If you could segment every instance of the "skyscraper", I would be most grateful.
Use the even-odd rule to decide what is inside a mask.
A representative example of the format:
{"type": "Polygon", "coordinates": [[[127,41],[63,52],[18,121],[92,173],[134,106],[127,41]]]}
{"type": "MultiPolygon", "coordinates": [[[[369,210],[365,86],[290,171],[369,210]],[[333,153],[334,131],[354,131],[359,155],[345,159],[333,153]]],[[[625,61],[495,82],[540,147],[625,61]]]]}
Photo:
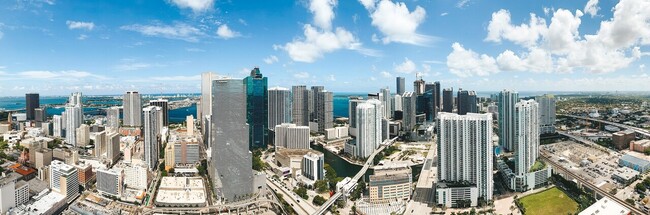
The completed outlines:
{"type": "Polygon", "coordinates": [[[499,145],[508,151],[513,151],[515,146],[515,131],[516,127],[515,110],[515,104],[519,101],[518,93],[514,91],[503,90],[499,94],[497,99],[498,109],[499,140],[499,145]]]}
{"type": "Polygon", "coordinates": [[[384,118],[388,119],[392,118],[393,112],[395,111],[391,108],[393,107],[391,103],[392,103],[392,97],[390,91],[390,89],[386,87],[381,89],[382,101],[381,99],[382,104],[384,107],[383,114],[384,112],[384,118]]]}
{"type": "Polygon", "coordinates": [[[165,99],[158,99],[156,100],[151,100],[149,103],[149,105],[160,107],[162,112],[161,112],[163,120],[162,122],[164,126],[168,126],[169,124],[169,117],[168,113],[169,109],[169,101],[165,99]]]}
{"type": "Polygon", "coordinates": [[[379,100],[372,99],[365,103],[361,103],[356,106],[356,122],[358,131],[358,135],[356,139],[356,145],[358,149],[358,154],[353,155],[360,158],[366,158],[372,154],[379,143],[381,143],[381,122],[382,118],[380,114],[378,116],[376,108],[381,106],[379,100]],[[377,102],[380,105],[376,105],[377,102]]]}
{"type": "Polygon", "coordinates": [[[83,125],[83,113],[81,108],[78,104],[77,106],[66,106],[65,109],[65,118],[66,116],[65,123],[65,131],[66,143],[75,146],[77,146],[77,139],[76,130],[82,123],[83,125]]]}
{"type": "Polygon", "coordinates": [[[403,117],[403,130],[407,132],[411,132],[414,128],[416,124],[416,111],[417,107],[416,105],[417,95],[413,92],[405,92],[402,97],[403,117]]]}
{"type": "Polygon", "coordinates": [[[555,133],[556,107],[555,101],[555,97],[552,95],[544,94],[546,95],[534,97],[539,104],[540,130],[540,134],[550,134],[555,133]]]}
{"type": "Polygon", "coordinates": [[[396,77],[396,85],[397,95],[402,95],[405,91],[405,78],[403,77],[396,77]]]}
{"type": "Polygon", "coordinates": [[[294,124],[302,126],[309,126],[309,92],[303,84],[298,86],[292,86],[292,119],[294,124]]]}
{"type": "Polygon", "coordinates": [[[440,110],[437,104],[439,98],[439,94],[436,98],[436,92],[439,93],[439,82],[434,82],[436,83],[429,83],[425,84],[425,93],[427,93],[427,92],[431,94],[431,97],[428,105],[431,105],[430,110],[432,111],[432,115],[431,120],[435,120],[436,117],[438,112],[440,112],[440,110]]]}
{"type": "Polygon", "coordinates": [[[26,113],[26,119],[29,120],[35,120],[35,109],[40,107],[39,93],[28,93],[25,95],[26,103],[26,107],[25,105],[26,113]]]}
{"type": "Polygon", "coordinates": [[[457,100],[457,109],[458,114],[463,115],[467,114],[468,113],[477,113],[478,111],[476,96],[475,92],[473,91],[469,91],[461,89],[459,89],[457,93],[458,93],[457,100]]]}
{"type": "Polygon", "coordinates": [[[244,79],[246,87],[247,103],[247,122],[249,125],[249,149],[258,148],[265,148],[267,143],[268,133],[268,90],[267,92],[268,84],[267,76],[264,78],[258,67],[256,67],[251,71],[249,76],[244,79]]]}
{"type": "Polygon", "coordinates": [[[323,102],[319,100],[323,99],[319,97],[320,93],[324,91],[324,86],[312,86],[310,91],[309,92],[309,121],[312,122],[318,122],[319,109],[318,106],[323,102]]]}
{"type": "Polygon", "coordinates": [[[323,90],[317,92],[316,96],[316,107],[315,105],[316,113],[316,121],[318,124],[318,132],[324,132],[325,130],[333,127],[333,93],[328,91],[323,90]]]}
{"type": "Polygon", "coordinates": [[[443,89],[442,108],[442,112],[452,113],[453,111],[454,103],[453,88],[445,88],[447,89],[443,89]]]}
{"type": "Polygon", "coordinates": [[[210,72],[205,72],[201,74],[201,105],[199,109],[201,109],[201,116],[197,116],[197,118],[202,119],[206,116],[211,115],[212,97],[212,82],[218,76],[214,73],[210,72]]]}
{"type": "Polygon", "coordinates": [[[249,150],[249,135],[246,113],[246,89],[242,79],[224,79],[213,80],[212,94],[213,96],[211,128],[212,133],[211,168],[211,176],[214,182],[215,194],[223,200],[227,202],[235,201],[253,192],[253,187],[252,156],[249,150]]]}
{"type": "Polygon", "coordinates": [[[433,90],[434,96],[434,104],[436,107],[436,115],[437,117],[437,113],[441,111],[442,108],[441,103],[441,97],[440,93],[441,93],[440,89],[441,87],[440,82],[436,81],[437,82],[434,82],[433,90]]]}
{"type": "Polygon", "coordinates": [[[420,76],[416,75],[416,79],[413,84],[414,87],[413,88],[414,92],[416,95],[420,95],[424,93],[425,91],[425,82],[420,76]]]}
{"type": "Polygon", "coordinates": [[[74,94],[73,92],[69,98],[68,105],[73,106],[80,105],[78,106],[83,106],[82,99],[82,93],[80,92],[75,92],[74,94]]]}
{"type": "Polygon", "coordinates": [[[158,157],[159,152],[158,143],[158,119],[158,112],[160,108],[155,106],[149,106],[142,109],[144,116],[144,128],[143,132],[144,146],[144,160],[148,167],[151,172],[156,169],[158,165],[158,157]]]}
{"type": "Polygon", "coordinates": [[[39,107],[34,109],[34,120],[38,122],[46,122],[47,118],[47,114],[45,109],[39,107]]]}
{"type": "Polygon", "coordinates": [[[539,122],[538,103],[533,100],[523,100],[515,104],[516,132],[516,142],[514,151],[515,153],[515,174],[519,175],[526,174],[536,161],[539,154],[539,122]]]}
{"type": "Polygon", "coordinates": [[[475,91],[469,91],[468,96],[468,106],[469,104],[468,112],[473,113],[478,113],[478,102],[477,98],[476,93],[475,91]]]}
{"type": "Polygon", "coordinates": [[[444,112],[439,114],[437,121],[437,142],[438,146],[437,150],[438,158],[437,162],[438,168],[438,181],[447,183],[441,183],[437,185],[438,203],[449,206],[458,206],[458,200],[469,200],[471,206],[475,206],[479,198],[489,202],[492,198],[493,186],[492,161],[493,157],[492,136],[492,114],[481,114],[469,113],[465,115],[444,112]],[[456,182],[469,182],[464,186],[454,187],[444,185],[456,182]],[[441,197],[446,195],[446,199],[441,197]]]}
{"type": "Polygon", "coordinates": [[[50,188],[54,191],[66,196],[66,199],[68,202],[74,200],[79,193],[79,179],[78,172],[77,168],[66,164],[58,160],[54,160],[50,165],[50,188]]]}
{"type": "Polygon", "coordinates": [[[291,123],[292,115],[292,101],[291,92],[288,88],[274,87],[268,90],[268,123],[269,129],[274,129],[276,125],[279,125],[285,123],[291,123]]]}
{"type": "Polygon", "coordinates": [[[141,97],[139,93],[135,91],[129,91],[124,94],[123,99],[123,125],[129,127],[142,127],[142,106],[141,97]]]}
{"type": "Polygon", "coordinates": [[[120,125],[120,121],[119,117],[120,115],[120,111],[119,107],[111,107],[106,109],[107,124],[108,125],[106,126],[114,131],[118,131],[120,125]]]}
{"type": "Polygon", "coordinates": [[[362,97],[354,96],[350,96],[349,99],[348,113],[349,121],[349,131],[350,135],[356,137],[358,133],[356,119],[357,121],[356,107],[361,103],[365,102],[362,97]]]}
{"type": "Polygon", "coordinates": [[[52,117],[53,127],[53,136],[58,137],[63,137],[63,126],[64,128],[63,120],[61,115],[55,115],[52,117]]]}

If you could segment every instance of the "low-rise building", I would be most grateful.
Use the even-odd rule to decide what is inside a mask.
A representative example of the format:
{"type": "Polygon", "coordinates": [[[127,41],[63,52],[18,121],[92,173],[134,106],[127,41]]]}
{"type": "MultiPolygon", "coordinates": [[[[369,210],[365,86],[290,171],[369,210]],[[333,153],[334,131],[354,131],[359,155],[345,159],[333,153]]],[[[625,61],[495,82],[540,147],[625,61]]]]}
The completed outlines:
{"type": "Polygon", "coordinates": [[[201,177],[163,177],[161,180],[157,195],[155,201],[155,205],[162,207],[202,207],[206,205],[206,197],[205,188],[201,177]]]}
{"type": "Polygon", "coordinates": [[[20,205],[16,207],[9,210],[8,215],[49,215],[60,214],[64,210],[67,205],[66,200],[66,196],[56,192],[52,192],[45,190],[39,195],[34,197],[34,202],[28,204],[20,205]]]}
{"type": "Polygon", "coordinates": [[[626,154],[619,158],[619,166],[623,166],[628,167],[637,171],[644,173],[650,170],[650,161],[627,154],[626,154]]]}
{"type": "Polygon", "coordinates": [[[319,151],[308,149],[290,149],[278,148],[275,153],[275,158],[276,162],[279,166],[291,168],[292,175],[295,177],[297,173],[300,173],[302,168],[302,160],[305,155],[310,152],[314,152],[315,153],[319,151]]]}
{"type": "Polygon", "coordinates": [[[410,200],[412,189],[412,175],[410,167],[389,167],[387,168],[375,169],[374,174],[369,177],[368,189],[369,191],[369,201],[372,203],[387,203],[393,201],[397,201],[401,200],[406,201],[410,200]]]}
{"type": "Polygon", "coordinates": [[[635,140],[635,132],[631,130],[625,130],[623,131],[619,131],[612,134],[612,142],[617,149],[624,149],[630,146],[630,142],[635,140]]]}
{"type": "Polygon", "coordinates": [[[579,213],[579,215],[628,215],[631,211],[624,206],[614,201],[607,197],[603,197],[595,203],[579,213]]]}
{"type": "Polygon", "coordinates": [[[630,168],[626,167],[621,167],[617,169],[616,169],[612,175],[611,177],[616,181],[623,184],[628,185],[633,182],[638,178],[639,174],[639,172],[630,168]]]}
{"type": "Polygon", "coordinates": [[[472,207],[477,206],[478,192],[478,188],[474,185],[463,185],[442,183],[438,183],[436,189],[436,193],[437,203],[444,206],[448,208],[455,207],[472,207]]]}
{"type": "Polygon", "coordinates": [[[641,140],[634,140],[629,142],[629,148],[630,150],[639,152],[643,153],[648,149],[650,149],[650,140],[648,139],[643,139],[641,140]]]}

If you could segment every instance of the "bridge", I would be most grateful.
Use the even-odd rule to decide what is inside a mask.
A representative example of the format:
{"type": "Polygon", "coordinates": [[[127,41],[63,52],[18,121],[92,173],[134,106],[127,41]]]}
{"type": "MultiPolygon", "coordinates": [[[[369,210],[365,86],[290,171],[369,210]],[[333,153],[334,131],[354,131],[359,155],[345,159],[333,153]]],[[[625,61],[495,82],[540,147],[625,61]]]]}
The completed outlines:
{"type": "MultiPolygon", "coordinates": [[[[391,139],[385,141],[380,148],[376,150],[369,156],[361,170],[352,178],[351,182],[357,182],[360,178],[364,176],[366,172],[373,164],[374,157],[382,151],[388,146],[392,145],[397,138],[396,136],[395,138],[391,139]]],[[[336,194],[331,197],[313,214],[316,215],[321,215],[325,213],[331,205],[333,205],[335,201],[343,195],[343,192],[337,192],[336,194]]]]}
{"type": "Polygon", "coordinates": [[[255,205],[263,203],[270,203],[277,206],[286,214],[281,204],[277,200],[277,196],[271,192],[275,199],[276,200],[266,199],[251,199],[247,201],[231,203],[229,204],[215,205],[195,208],[191,207],[159,207],[149,210],[144,211],[142,214],[165,214],[174,213],[179,214],[183,213],[196,214],[196,213],[203,214],[213,214],[223,212],[229,212],[233,210],[239,211],[240,208],[247,208],[252,205],[255,205]]]}
{"type": "Polygon", "coordinates": [[[604,120],[593,118],[581,116],[565,114],[556,114],[559,116],[563,116],[578,119],[597,122],[605,124],[611,125],[629,130],[631,130],[642,136],[646,137],[650,137],[650,132],[644,129],[619,123],[604,120]]]}

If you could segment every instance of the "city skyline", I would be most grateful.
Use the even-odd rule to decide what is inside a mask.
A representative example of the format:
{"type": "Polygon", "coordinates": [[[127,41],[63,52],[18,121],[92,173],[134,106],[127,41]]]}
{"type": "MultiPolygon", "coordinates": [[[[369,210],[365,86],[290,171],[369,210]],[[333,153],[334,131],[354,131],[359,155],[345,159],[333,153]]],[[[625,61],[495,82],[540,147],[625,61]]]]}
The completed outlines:
{"type": "Polygon", "coordinates": [[[481,91],[497,91],[503,88],[536,91],[647,91],[646,84],[650,79],[645,70],[648,63],[650,37],[647,11],[650,3],[636,0],[610,1],[491,2],[477,1],[337,1],[233,2],[178,0],[117,3],[113,5],[46,0],[8,1],[0,5],[0,96],[15,96],[30,92],[39,92],[43,95],[64,95],[78,90],[90,95],[117,94],[134,89],[145,94],[155,93],[200,92],[200,73],[208,71],[237,78],[244,78],[254,66],[258,66],[269,79],[269,86],[322,85],[334,92],[369,92],[387,86],[395,92],[395,76],[404,76],[408,92],[417,72],[428,82],[440,81],[443,88],[453,87],[481,91]]]}

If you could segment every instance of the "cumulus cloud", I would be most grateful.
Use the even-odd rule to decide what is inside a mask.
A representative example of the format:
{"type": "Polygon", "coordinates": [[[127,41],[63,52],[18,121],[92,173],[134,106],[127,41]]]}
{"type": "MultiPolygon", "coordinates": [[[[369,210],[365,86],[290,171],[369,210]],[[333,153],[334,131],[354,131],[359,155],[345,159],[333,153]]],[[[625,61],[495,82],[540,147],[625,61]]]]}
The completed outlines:
{"type": "Polygon", "coordinates": [[[225,39],[229,39],[241,36],[242,35],[238,32],[232,30],[225,24],[221,25],[220,25],[217,30],[217,34],[220,38],[225,39]]]}
{"type": "Polygon", "coordinates": [[[215,1],[213,0],[171,0],[170,3],[171,3],[182,9],[190,9],[194,12],[202,12],[211,9],[213,6],[215,1]]]}
{"type": "Polygon", "coordinates": [[[164,38],[171,39],[183,40],[189,42],[198,42],[200,37],[203,37],[205,34],[201,30],[197,28],[184,23],[176,23],[172,25],[159,24],[147,25],[136,24],[123,26],[119,29],[137,32],[147,36],[160,37],[164,38]]]}
{"type": "Polygon", "coordinates": [[[377,28],[384,36],[382,39],[383,43],[396,42],[417,45],[428,45],[433,39],[433,37],[417,33],[417,28],[424,22],[426,15],[426,10],[418,5],[411,13],[404,2],[393,2],[389,0],[382,0],[377,3],[375,2],[377,1],[361,0],[360,1],[369,12],[372,20],[371,24],[377,28]]]}
{"type": "Polygon", "coordinates": [[[452,46],[453,51],[447,56],[447,65],[451,72],[456,75],[460,77],[482,76],[486,76],[495,73],[499,72],[495,59],[489,56],[484,54],[480,55],[472,50],[466,49],[458,43],[453,43],[452,46]]]}
{"type": "Polygon", "coordinates": [[[68,28],[71,29],[77,29],[88,30],[90,31],[91,29],[92,31],[95,26],[93,22],[72,21],[71,21],[70,20],[66,21],[66,25],[68,25],[68,28]]]}
{"type": "Polygon", "coordinates": [[[404,62],[401,63],[394,66],[394,69],[396,72],[408,74],[415,72],[417,69],[417,67],[415,63],[409,59],[407,58],[405,58],[404,62]]]}
{"type": "Polygon", "coordinates": [[[590,14],[592,18],[593,17],[596,16],[598,11],[600,10],[600,7],[598,7],[598,0],[589,0],[585,6],[584,10],[586,14],[590,14]]]}
{"type": "Polygon", "coordinates": [[[381,76],[385,78],[392,78],[392,76],[389,72],[385,71],[381,71],[383,72],[380,72],[381,76]]]}
{"type": "Polygon", "coordinates": [[[263,61],[267,64],[272,64],[279,61],[278,57],[274,55],[272,55],[268,57],[263,59],[263,61]]]}
{"type": "Polygon", "coordinates": [[[488,34],[485,40],[495,42],[501,42],[503,39],[508,40],[520,45],[529,46],[534,46],[541,37],[546,34],[547,29],[545,20],[537,17],[535,14],[530,14],[530,23],[517,26],[511,25],[511,16],[509,11],[503,9],[492,14],[492,18],[488,26],[488,34]]]}
{"type": "Polygon", "coordinates": [[[314,14],[314,24],[319,27],[323,29],[327,30],[331,29],[331,23],[335,16],[333,9],[338,4],[337,0],[312,0],[309,6],[309,10],[314,14]]]}

